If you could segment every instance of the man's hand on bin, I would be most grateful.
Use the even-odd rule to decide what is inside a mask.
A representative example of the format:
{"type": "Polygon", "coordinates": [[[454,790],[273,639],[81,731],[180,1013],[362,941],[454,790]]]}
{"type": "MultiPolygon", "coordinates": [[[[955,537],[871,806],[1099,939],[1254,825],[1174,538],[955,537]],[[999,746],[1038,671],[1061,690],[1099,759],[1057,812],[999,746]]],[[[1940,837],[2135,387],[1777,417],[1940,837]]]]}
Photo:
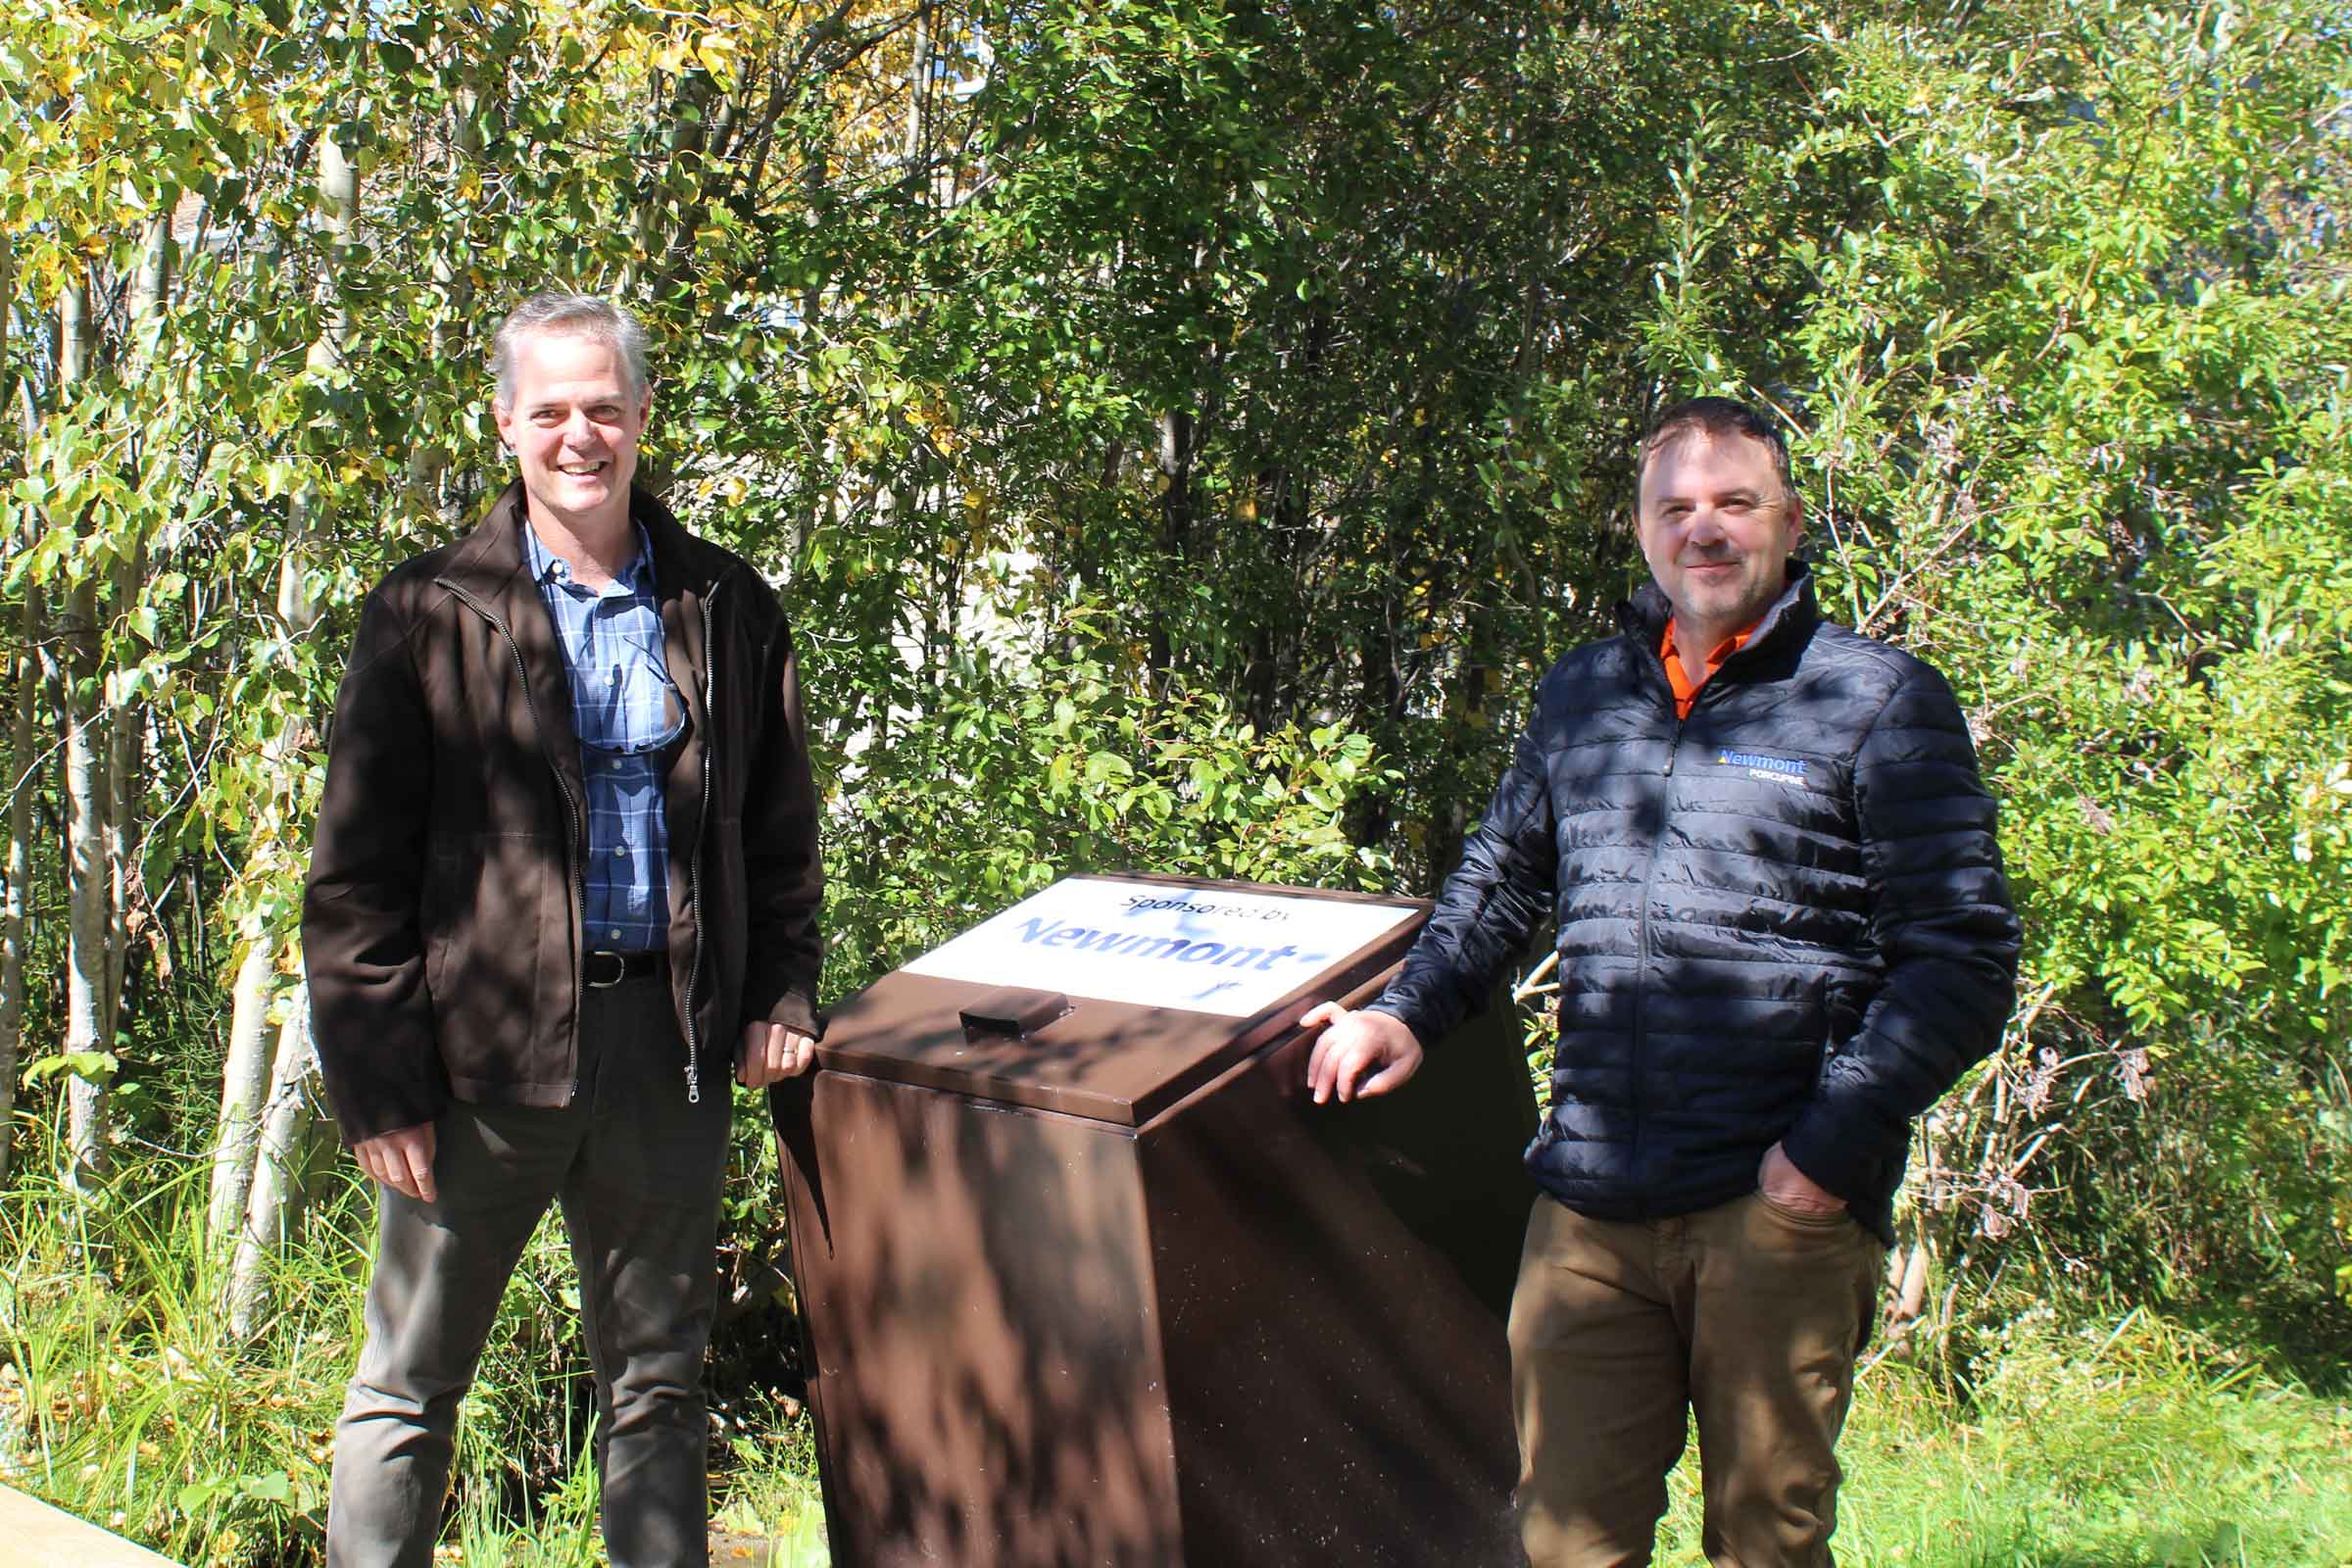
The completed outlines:
{"type": "Polygon", "coordinates": [[[740,1083],[758,1089],[808,1072],[815,1063],[815,1043],[809,1037],[776,1022],[759,1021],[746,1025],[737,1054],[737,1076],[740,1083]]]}
{"type": "Polygon", "coordinates": [[[1417,1071],[1424,1054],[1422,1046],[1407,1026],[1390,1013],[1372,1010],[1351,1011],[1331,1001],[1313,1008],[1300,1019],[1300,1028],[1322,1028],[1308,1060],[1307,1080],[1315,1104],[1327,1102],[1335,1093],[1341,1102],[1388,1093],[1403,1085],[1417,1071]]]}

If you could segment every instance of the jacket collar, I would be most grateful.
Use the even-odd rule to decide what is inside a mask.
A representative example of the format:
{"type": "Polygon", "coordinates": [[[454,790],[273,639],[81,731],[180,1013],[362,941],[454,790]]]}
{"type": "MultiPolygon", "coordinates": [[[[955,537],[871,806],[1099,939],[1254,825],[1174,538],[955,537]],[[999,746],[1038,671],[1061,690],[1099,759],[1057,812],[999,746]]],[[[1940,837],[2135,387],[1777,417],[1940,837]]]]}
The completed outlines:
{"type": "MultiPolygon", "coordinates": [[[[462,541],[438,575],[489,605],[509,607],[503,612],[513,616],[514,595],[525,591],[535,594],[523,540],[525,493],[520,479],[509,482],[476,528],[462,541]]],[[[651,543],[657,599],[669,602],[683,593],[706,596],[731,563],[724,553],[690,535],[663,504],[643,489],[631,488],[631,516],[651,543]]]]}
{"type": "MultiPolygon", "coordinates": [[[[565,661],[526,559],[523,486],[512,481],[473,532],[459,544],[435,577],[498,620],[513,643],[540,742],[570,802],[585,800],[579,744],[572,724],[565,661]]],[[[707,762],[709,653],[703,636],[712,590],[734,565],[734,557],[690,535],[658,500],[633,488],[630,513],[651,543],[667,670],[689,709],[688,740],[672,757],[668,805],[672,845],[693,845],[701,825],[695,791],[707,762]]]]}
{"type": "MultiPolygon", "coordinates": [[[[1815,582],[1808,563],[1792,556],[1787,565],[1788,582],[1758,622],[1753,633],[1732,658],[1739,659],[1784,641],[1799,642],[1808,637],[1820,619],[1815,582]]],[[[1617,608],[1621,629],[1654,657],[1662,641],[1673,608],[1663,592],[1653,582],[1645,584],[1617,608]]]]}

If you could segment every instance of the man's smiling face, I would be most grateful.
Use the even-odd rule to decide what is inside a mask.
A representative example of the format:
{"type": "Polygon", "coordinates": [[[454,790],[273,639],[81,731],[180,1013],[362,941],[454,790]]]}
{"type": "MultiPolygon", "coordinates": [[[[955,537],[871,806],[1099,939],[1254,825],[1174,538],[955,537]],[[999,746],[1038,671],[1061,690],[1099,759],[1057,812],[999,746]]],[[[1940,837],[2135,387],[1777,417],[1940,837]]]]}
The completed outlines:
{"type": "Polygon", "coordinates": [[[1649,456],[1640,478],[1639,540],[1654,579],[1673,606],[1679,636],[1703,650],[1740,631],[1761,616],[1786,586],[1788,558],[1801,536],[1801,508],[1781,480],[1772,452],[1761,442],[1743,435],[1716,436],[1698,428],[1669,435],[1649,456]]]}
{"type": "Polygon", "coordinates": [[[650,395],[632,387],[623,355],[611,345],[578,333],[556,330],[530,333],[516,343],[508,398],[493,403],[493,415],[501,437],[515,455],[533,510],[573,529],[625,517],[640,437],[650,411],[650,395]]]}

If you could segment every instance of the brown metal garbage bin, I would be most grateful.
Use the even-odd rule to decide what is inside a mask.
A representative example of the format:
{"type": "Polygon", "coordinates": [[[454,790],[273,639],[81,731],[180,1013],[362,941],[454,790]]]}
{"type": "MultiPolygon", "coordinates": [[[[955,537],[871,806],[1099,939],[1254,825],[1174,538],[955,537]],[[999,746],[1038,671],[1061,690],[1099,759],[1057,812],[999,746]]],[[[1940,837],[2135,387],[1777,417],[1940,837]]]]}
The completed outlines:
{"type": "Polygon", "coordinates": [[[1518,1163],[1536,1109],[1505,1009],[1489,1009],[1486,1037],[1447,1040],[1402,1092],[1347,1107],[1306,1102],[1298,1016],[1322,998],[1371,999],[1427,918],[1419,903],[1163,878],[1091,877],[1062,884],[900,970],[838,1008],[806,1092],[779,1097],[777,1117],[831,1547],[836,1564],[1093,1565],[1472,1564],[1520,1562],[1507,1509],[1517,1464],[1509,1411],[1504,1314],[1532,1191],[1518,1163]]]}

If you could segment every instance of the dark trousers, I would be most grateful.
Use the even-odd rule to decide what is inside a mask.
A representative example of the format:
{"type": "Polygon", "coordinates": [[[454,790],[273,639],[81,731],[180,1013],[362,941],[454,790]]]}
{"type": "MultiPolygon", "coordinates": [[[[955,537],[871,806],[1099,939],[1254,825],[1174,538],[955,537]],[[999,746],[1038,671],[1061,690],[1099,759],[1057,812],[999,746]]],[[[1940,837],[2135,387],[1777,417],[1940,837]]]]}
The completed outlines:
{"type": "Polygon", "coordinates": [[[706,1409],[700,1381],[715,1298],[714,1244],[732,1097],[723,1077],[692,1106],[686,1100],[683,1051],[664,977],[583,993],[578,1089],[569,1107],[547,1109],[453,1104],[436,1125],[436,1203],[425,1204],[381,1188],[378,1253],[366,1303],[367,1342],[337,1428],[327,1541],[329,1568],[427,1568],[449,1477],[456,1418],[521,1251],[551,1200],[560,1203],[574,1261],[600,1416],[597,1438],[604,1533],[613,1568],[674,1568],[707,1564],[706,1409]]]}
{"type": "Polygon", "coordinates": [[[1667,1499],[1666,1477],[1682,1452],[1691,1412],[1699,1432],[1704,1553],[1720,1568],[1828,1567],[1840,1469],[1833,1451],[1851,1399],[1855,1361],[1874,1324],[1886,1249],[1850,1217],[1797,1215],[1755,1194],[1710,1210],[1649,1222],[1618,1223],[1586,1219],[1545,1196],[1534,1204],[1509,1324],[1522,1464],[1519,1508],[1524,1544],[1536,1568],[1647,1564],[1667,1499]]]}

